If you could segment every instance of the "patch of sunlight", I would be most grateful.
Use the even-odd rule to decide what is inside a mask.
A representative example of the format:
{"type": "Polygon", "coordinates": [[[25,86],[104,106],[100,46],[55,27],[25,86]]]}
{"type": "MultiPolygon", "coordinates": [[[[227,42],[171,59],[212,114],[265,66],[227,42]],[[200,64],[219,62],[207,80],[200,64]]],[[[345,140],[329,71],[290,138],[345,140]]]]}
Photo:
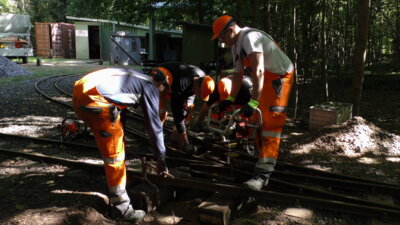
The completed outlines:
{"type": "Polygon", "coordinates": [[[306,165],[305,167],[318,170],[327,172],[331,172],[332,170],[332,168],[328,167],[324,167],[320,165],[306,165]]]}
{"type": "Polygon", "coordinates": [[[182,219],[182,217],[173,216],[173,215],[171,216],[160,216],[157,218],[157,222],[161,224],[178,224],[182,219]]]}
{"type": "Polygon", "coordinates": [[[54,99],[54,100],[66,102],[71,100],[71,98],[69,97],[65,97],[59,96],[57,97],[52,98],[54,99]]]}
{"type": "Polygon", "coordinates": [[[82,192],[78,191],[62,190],[55,190],[51,191],[51,193],[58,194],[75,194],[86,195],[97,196],[101,198],[106,202],[108,202],[108,198],[105,194],[98,192],[82,192]]]}
{"type": "Polygon", "coordinates": [[[78,161],[92,164],[101,165],[103,164],[103,160],[95,159],[82,159],[84,160],[80,160],[78,161]]]}
{"type": "Polygon", "coordinates": [[[392,162],[400,162],[400,157],[387,157],[386,160],[392,162]]]}
{"type": "Polygon", "coordinates": [[[36,125],[29,126],[25,125],[12,125],[2,128],[0,128],[0,132],[3,133],[18,135],[23,135],[33,137],[37,137],[35,138],[41,137],[46,134],[46,131],[55,127],[53,124],[53,126],[47,125],[49,126],[41,126],[39,127],[36,125]]]}
{"type": "Polygon", "coordinates": [[[0,121],[3,122],[14,122],[12,123],[19,122],[48,122],[61,122],[63,118],[61,117],[56,117],[42,116],[38,116],[26,115],[28,116],[20,117],[6,117],[1,119],[0,121]]]}
{"type": "Polygon", "coordinates": [[[291,133],[289,134],[295,136],[301,136],[305,134],[303,133],[295,132],[293,132],[291,133]]]}
{"type": "Polygon", "coordinates": [[[296,149],[291,151],[291,154],[308,154],[314,149],[310,148],[298,148],[296,149]]]}
{"type": "Polygon", "coordinates": [[[54,66],[54,64],[50,63],[42,63],[43,66],[54,66]]]}
{"type": "Polygon", "coordinates": [[[36,137],[42,136],[45,132],[47,130],[54,128],[60,124],[63,119],[62,117],[37,116],[36,116],[29,115],[22,117],[8,117],[0,119],[0,133],[6,133],[20,135],[26,135],[36,137]]]}
{"type": "Polygon", "coordinates": [[[360,157],[357,161],[364,164],[378,164],[379,162],[375,159],[367,157],[362,157],[361,159],[360,157]]]}

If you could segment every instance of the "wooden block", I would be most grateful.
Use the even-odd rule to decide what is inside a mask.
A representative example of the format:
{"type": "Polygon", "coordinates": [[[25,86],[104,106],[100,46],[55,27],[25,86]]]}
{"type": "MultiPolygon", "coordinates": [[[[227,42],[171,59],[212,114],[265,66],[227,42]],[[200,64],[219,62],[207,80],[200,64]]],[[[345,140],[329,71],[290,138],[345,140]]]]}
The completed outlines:
{"type": "MultiPolygon", "coordinates": [[[[144,182],[142,182],[132,188],[128,188],[129,195],[131,199],[131,203],[134,208],[142,209],[147,212],[153,211],[166,203],[176,197],[176,189],[172,186],[168,186],[160,184],[159,185],[151,184],[144,182]]],[[[183,172],[179,172],[172,169],[170,172],[172,174],[176,177],[190,177],[190,174],[183,172]]]]}
{"type": "Polygon", "coordinates": [[[308,209],[302,208],[287,208],[284,213],[286,215],[300,218],[307,219],[312,219],[313,217],[313,211],[308,209]]]}
{"type": "Polygon", "coordinates": [[[225,195],[218,193],[216,193],[205,201],[202,202],[198,207],[199,218],[200,222],[216,225],[228,225],[231,218],[236,212],[236,205],[237,201],[230,196],[225,195]]]}

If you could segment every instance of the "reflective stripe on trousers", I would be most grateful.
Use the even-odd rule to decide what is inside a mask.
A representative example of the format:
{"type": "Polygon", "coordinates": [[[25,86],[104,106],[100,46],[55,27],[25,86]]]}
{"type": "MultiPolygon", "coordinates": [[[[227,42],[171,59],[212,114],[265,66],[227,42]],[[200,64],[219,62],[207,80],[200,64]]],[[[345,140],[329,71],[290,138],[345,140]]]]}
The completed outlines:
{"type": "Polygon", "coordinates": [[[125,158],[123,138],[123,128],[119,115],[113,123],[110,118],[112,108],[110,105],[97,91],[94,87],[90,89],[86,87],[87,81],[85,80],[81,80],[75,83],[73,98],[73,104],[74,110],[79,118],[85,122],[87,126],[89,126],[94,136],[104,162],[105,173],[109,190],[114,203],[117,203],[118,199],[129,203],[129,197],[125,194],[126,174],[125,158]],[[112,192],[116,187],[123,187],[123,191],[112,192]],[[89,108],[93,110],[84,110],[89,108]]]}
{"type": "Polygon", "coordinates": [[[286,107],[287,105],[291,87],[293,83],[294,72],[293,72],[280,76],[274,74],[266,71],[264,74],[264,81],[263,90],[259,102],[259,107],[262,113],[263,121],[261,137],[261,143],[260,160],[271,158],[277,160],[279,153],[279,146],[281,138],[282,129],[286,120],[286,107]],[[279,93],[278,94],[276,86],[273,81],[280,79],[282,85],[279,89],[279,93]]]}

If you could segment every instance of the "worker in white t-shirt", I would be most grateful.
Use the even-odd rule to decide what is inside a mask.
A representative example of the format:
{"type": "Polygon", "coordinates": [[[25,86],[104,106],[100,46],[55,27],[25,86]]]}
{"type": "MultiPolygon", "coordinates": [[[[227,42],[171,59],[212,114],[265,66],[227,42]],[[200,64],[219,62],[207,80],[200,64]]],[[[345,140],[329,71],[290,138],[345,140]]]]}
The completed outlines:
{"type": "Polygon", "coordinates": [[[213,24],[213,35],[212,40],[218,38],[220,42],[224,43],[231,48],[235,68],[232,80],[232,90],[230,96],[219,103],[219,110],[223,111],[234,102],[241,85],[245,69],[250,69],[250,74],[253,79],[253,89],[251,99],[242,109],[243,116],[248,117],[252,116],[258,106],[262,113],[262,131],[260,136],[261,142],[261,149],[258,161],[255,166],[254,176],[249,180],[244,183],[247,187],[254,190],[258,190],[267,185],[271,173],[274,169],[278,158],[282,129],[286,120],[286,110],[291,87],[293,83],[294,75],[294,68],[292,62],[288,57],[280,48],[271,36],[263,31],[246,27],[240,27],[231,16],[224,15],[217,18],[213,24]]]}

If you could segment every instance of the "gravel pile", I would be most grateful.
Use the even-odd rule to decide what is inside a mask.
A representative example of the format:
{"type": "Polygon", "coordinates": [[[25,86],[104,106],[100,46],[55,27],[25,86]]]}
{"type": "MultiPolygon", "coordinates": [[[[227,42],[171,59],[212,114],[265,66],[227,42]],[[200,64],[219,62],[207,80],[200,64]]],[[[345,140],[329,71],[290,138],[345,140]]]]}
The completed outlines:
{"type": "Polygon", "coordinates": [[[0,77],[4,77],[19,76],[31,75],[31,73],[22,67],[8,59],[6,57],[0,56],[0,77]]]}

